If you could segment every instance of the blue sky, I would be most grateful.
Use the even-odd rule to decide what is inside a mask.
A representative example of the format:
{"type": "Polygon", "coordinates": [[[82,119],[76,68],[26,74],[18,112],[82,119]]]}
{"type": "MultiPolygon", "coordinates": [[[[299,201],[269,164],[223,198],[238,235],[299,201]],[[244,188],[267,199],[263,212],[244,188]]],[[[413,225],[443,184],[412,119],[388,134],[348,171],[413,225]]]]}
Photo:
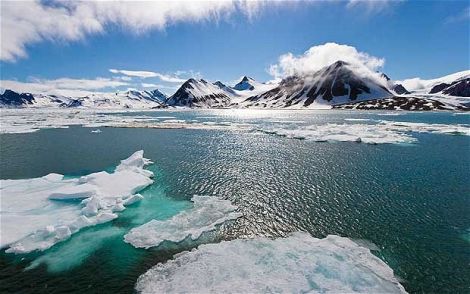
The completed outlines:
{"type": "MultiPolygon", "coordinates": [[[[9,85],[5,80],[36,84],[44,82],[56,87],[54,80],[67,78],[70,83],[75,79],[109,81],[122,81],[118,83],[91,86],[90,90],[113,90],[146,85],[150,88],[157,86],[169,94],[185,79],[191,76],[231,83],[244,74],[265,82],[274,78],[269,72],[270,66],[278,63],[281,55],[291,52],[295,56],[300,56],[309,48],[331,42],[353,46],[359,51],[385,60],[380,69],[396,80],[414,77],[431,78],[469,69],[470,36],[469,1],[385,1],[374,4],[367,1],[324,1],[311,3],[291,1],[277,4],[260,2],[255,9],[229,8],[214,16],[213,10],[208,16],[198,10],[198,16],[182,16],[177,20],[162,20],[163,24],[147,23],[137,26],[129,19],[115,22],[102,20],[100,29],[86,28],[75,37],[75,27],[64,33],[60,31],[61,23],[42,27],[42,24],[35,24],[37,37],[17,40],[23,48],[22,54],[17,48],[2,48],[1,74],[2,86],[9,85]],[[109,69],[147,71],[164,75],[163,81],[159,75],[144,78],[113,73],[109,69]],[[170,81],[164,77],[175,78],[170,81]]],[[[19,28],[11,27],[2,21],[2,43],[8,42],[5,36],[21,36],[22,32],[14,32],[19,28]]],[[[9,10],[2,8],[2,19],[9,18],[9,10]]],[[[43,10],[49,3],[38,3],[43,10]]],[[[80,89],[89,90],[83,81],[80,89]]],[[[137,12],[140,4],[134,3],[137,12]]],[[[74,8],[69,8],[70,15],[74,8]]]]}

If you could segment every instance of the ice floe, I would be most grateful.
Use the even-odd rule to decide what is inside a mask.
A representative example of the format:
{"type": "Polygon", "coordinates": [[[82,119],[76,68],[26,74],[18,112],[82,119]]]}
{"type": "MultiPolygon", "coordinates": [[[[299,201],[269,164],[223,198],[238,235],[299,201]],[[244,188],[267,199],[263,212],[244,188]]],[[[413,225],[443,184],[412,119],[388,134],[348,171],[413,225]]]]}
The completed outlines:
{"type": "Polygon", "coordinates": [[[433,124],[423,123],[409,122],[389,121],[384,120],[380,122],[380,125],[384,126],[386,129],[394,131],[407,132],[433,133],[463,135],[470,136],[470,126],[466,125],[458,124],[451,125],[443,124],[433,124]]]}
{"type": "Polygon", "coordinates": [[[163,241],[180,242],[188,238],[196,240],[205,232],[213,231],[220,225],[227,221],[235,219],[243,215],[235,210],[238,208],[228,200],[224,200],[211,196],[192,196],[193,207],[178,214],[167,220],[153,220],[141,226],[134,228],[124,236],[125,242],[129,243],[138,248],[158,247],[163,241]]]}
{"type": "Polygon", "coordinates": [[[6,252],[19,253],[25,253],[37,250],[45,250],[57,243],[67,239],[82,228],[110,221],[118,217],[117,212],[124,210],[126,206],[143,198],[137,192],[153,183],[153,173],[143,168],[152,162],[143,157],[143,151],[137,151],[118,165],[114,172],[110,173],[102,171],[77,178],[66,179],[62,174],[50,174],[40,178],[0,181],[0,199],[2,204],[0,209],[1,225],[1,233],[0,248],[9,247],[6,252]]]}
{"type": "Polygon", "coordinates": [[[391,131],[378,125],[370,124],[333,124],[303,126],[295,128],[271,128],[259,129],[260,132],[296,139],[302,139],[320,142],[334,141],[351,142],[359,142],[373,144],[396,143],[412,143],[416,141],[411,135],[399,132],[391,131]]]}
{"type": "Polygon", "coordinates": [[[272,134],[289,138],[310,140],[319,142],[336,141],[342,141],[359,142],[371,144],[402,143],[413,143],[418,140],[411,135],[413,133],[433,133],[470,136],[470,126],[461,124],[448,125],[444,124],[415,123],[411,122],[400,122],[382,120],[369,124],[363,124],[359,123],[349,124],[337,124],[331,123],[320,125],[298,126],[294,128],[292,126],[284,125],[259,129],[257,131],[269,134],[272,134]]]}
{"type": "Polygon", "coordinates": [[[202,245],[195,249],[175,255],[174,259],[155,266],[139,277],[135,287],[137,292],[146,293],[328,293],[407,293],[390,268],[366,248],[358,245],[348,238],[331,235],[323,239],[315,239],[308,234],[298,232],[287,237],[272,240],[267,238],[243,239],[222,242],[217,244],[202,245]]]}
{"type": "MultiPolygon", "coordinates": [[[[418,140],[413,137],[413,133],[432,133],[466,135],[470,135],[470,126],[466,124],[438,124],[418,122],[401,122],[389,120],[379,120],[364,118],[345,118],[346,123],[324,123],[307,125],[301,121],[273,119],[268,118],[264,121],[250,122],[228,121],[199,121],[191,119],[179,119],[169,116],[154,117],[156,116],[129,113],[84,111],[58,110],[53,111],[43,110],[2,110],[0,117],[0,133],[21,133],[34,132],[40,129],[49,128],[66,128],[71,125],[80,125],[91,128],[110,127],[174,129],[221,130],[243,132],[260,132],[298,139],[326,142],[341,141],[360,142],[374,144],[394,143],[398,144],[405,143],[413,143],[418,140]]],[[[378,115],[394,115],[397,113],[384,113],[378,115]]],[[[96,129],[90,132],[97,132],[96,129]]]]}

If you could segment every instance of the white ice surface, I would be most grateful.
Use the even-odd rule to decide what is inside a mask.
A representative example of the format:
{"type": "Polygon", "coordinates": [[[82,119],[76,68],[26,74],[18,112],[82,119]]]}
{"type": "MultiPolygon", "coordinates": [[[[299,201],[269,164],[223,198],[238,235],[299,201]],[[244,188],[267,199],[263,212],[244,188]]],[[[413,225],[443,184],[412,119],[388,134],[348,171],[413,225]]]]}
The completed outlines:
{"type": "Polygon", "coordinates": [[[46,250],[55,244],[68,238],[74,233],[85,227],[107,222],[119,216],[114,212],[123,211],[125,205],[131,204],[143,196],[134,194],[152,183],[152,173],[143,167],[151,162],[143,157],[143,151],[138,151],[126,159],[121,161],[113,173],[103,172],[93,173],[79,178],[65,179],[60,174],[50,174],[40,178],[13,180],[0,180],[0,198],[1,202],[0,215],[1,219],[0,248],[9,247],[6,252],[19,253],[25,253],[37,250],[46,250]]]}
{"type": "Polygon", "coordinates": [[[226,241],[216,244],[201,245],[196,249],[178,254],[172,260],[155,266],[139,277],[135,287],[138,292],[145,293],[405,293],[404,288],[400,285],[391,268],[365,248],[358,245],[348,238],[331,235],[323,239],[316,239],[305,233],[295,233],[288,237],[273,240],[265,238],[226,241]]]}
{"type": "Polygon", "coordinates": [[[367,144],[413,143],[418,140],[410,135],[413,133],[434,133],[456,135],[454,134],[470,136],[470,126],[459,124],[454,125],[402,122],[379,120],[372,124],[363,124],[359,123],[345,124],[335,124],[331,123],[320,125],[298,126],[294,128],[288,125],[282,125],[274,127],[268,127],[256,130],[264,133],[273,134],[290,138],[299,139],[303,139],[320,142],[343,141],[369,143],[367,144]]]}
{"type": "MultiPolygon", "coordinates": [[[[2,110],[0,117],[0,133],[15,133],[32,132],[45,128],[66,128],[70,125],[82,125],[86,127],[116,127],[174,129],[174,128],[243,131],[251,132],[256,131],[284,136],[291,138],[299,138],[317,141],[350,141],[379,144],[384,143],[407,143],[416,142],[412,135],[417,132],[469,135],[470,129],[469,124],[445,124],[411,123],[354,118],[344,118],[349,123],[341,124],[329,123],[306,126],[302,121],[296,121],[297,125],[292,125],[293,121],[276,120],[267,118],[264,123],[255,123],[235,121],[202,121],[203,117],[198,117],[198,120],[185,120],[166,117],[158,117],[138,114],[134,115],[123,115],[114,112],[100,113],[91,111],[74,111],[66,110],[62,111],[36,110],[26,109],[28,110],[2,110]]],[[[404,112],[397,113],[387,112],[378,115],[400,115],[404,112]]]]}
{"type": "Polygon", "coordinates": [[[229,201],[210,196],[193,196],[192,200],[193,204],[193,208],[180,213],[167,220],[153,220],[143,225],[133,229],[123,237],[125,242],[129,243],[138,248],[147,248],[159,246],[163,241],[180,242],[189,237],[193,240],[197,240],[203,233],[215,230],[217,226],[222,224],[227,221],[236,219],[243,214],[236,212],[237,206],[233,205],[229,201]]]}
{"type": "Polygon", "coordinates": [[[374,144],[395,143],[411,143],[417,140],[407,134],[389,130],[381,126],[370,124],[327,124],[325,125],[315,125],[293,128],[268,128],[259,130],[259,131],[295,139],[303,139],[320,142],[334,141],[353,142],[374,144]]]}

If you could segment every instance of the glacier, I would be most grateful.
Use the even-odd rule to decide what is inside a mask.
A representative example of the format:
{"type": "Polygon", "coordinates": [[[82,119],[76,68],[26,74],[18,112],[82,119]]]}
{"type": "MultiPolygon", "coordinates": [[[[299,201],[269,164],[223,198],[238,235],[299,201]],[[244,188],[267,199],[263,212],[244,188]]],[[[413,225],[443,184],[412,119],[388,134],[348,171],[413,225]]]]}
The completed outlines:
{"type": "Polygon", "coordinates": [[[330,235],[323,239],[317,239],[307,233],[297,232],[285,238],[271,239],[260,237],[252,239],[240,239],[213,244],[202,245],[195,249],[177,254],[173,259],[155,266],[139,277],[135,289],[141,293],[328,293],[407,293],[395,276],[392,269],[371,253],[369,249],[360,246],[348,238],[330,235]]]}
{"type": "Polygon", "coordinates": [[[118,217],[117,213],[125,209],[125,207],[143,198],[137,192],[152,184],[153,173],[143,168],[152,162],[143,157],[144,152],[140,150],[121,162],[112,173],[101,171],[77,178],[68,178],[58,174],[51,174],[38,178],[14,180],[0,180],[0,199],[2,204],[0,212],[1,222],[1,233],[0,248],[8,247],[7,253],[26,253],[38,250],[43,251],[66,239],[83,228],[111,221],[118,217]]]}
{"type": "Polygon", "coordinates": [[[156,247],[165,241],[177,243],[182,241],[189,237],[193,240],[198,240],[203,233],[212,231],[227,221],[234,220],[242,216],[242,214],[236,211],[238,207],[232,204],[229,200],[225,200],[212,196],[200,196],[196,195],[192,197],[193,207],[178,214],[167,220],[153,220],[131,230],[124,237],[125,242],[129,243],[137,248],[145,248],[156,247]]]}

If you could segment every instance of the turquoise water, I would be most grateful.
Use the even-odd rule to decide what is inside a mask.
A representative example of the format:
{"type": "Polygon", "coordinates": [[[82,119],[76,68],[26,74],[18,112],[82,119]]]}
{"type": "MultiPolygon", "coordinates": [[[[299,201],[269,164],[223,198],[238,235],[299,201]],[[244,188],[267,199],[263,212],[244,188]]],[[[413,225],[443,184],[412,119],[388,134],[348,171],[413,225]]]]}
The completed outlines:
{"type": "MultiPolygon", "coordinates": [[[[255,236],[279,237],[298,230],[310,232],[315,238],[335,234],[374,243],[380,249],[373,252],[394,269],[408,292],[466,293],[470,284],[470,243],[467,238],[470,225],[470,136],[421,133],[412,133],[419,142],[407,145],[391,144],[368,145],[351,142],[314,142],[243,131],[170,129],[101,128],[102,134],[91,134],[89,128],[72,127],[68,129],[50,129],[28,134],[0,134],[1,151],[0,155],[1,178],[32,178],[55,172],[75,176],[111,168],[136,150],[145,149],[145,156],[156,163],[148,168],[156,173],[155,184],[143,191],[144,200],[129,207],[113,222],[86,229],[43,253],[15,256],[2,252],[0,256],[0,291],[25,293],[78,291],[132,293],[136,278],[157,263],[169,259],[173,254],[196,245],[175,246],[149,250],[138,250],[123,242],[122,236],[131,228],[155,218],[165,219],[190,206],[189,199],[194,195],[213,195],[231,200],[245,216],[222,228],[212,241],[255,236]]],[[[397,116],[382,116],[377,113],[351,112],[267,111],[241,113],[228,110],[215,111],[142,113],[154,116],[173,116],[177,119],[191,120],[245,122],[269,126],[269,119],[297,125],[345,123],[344,118],[361,118],[396,121],[450,124],[470,124],[470,116],[447,113],[410,113],[397,116]]]]}

